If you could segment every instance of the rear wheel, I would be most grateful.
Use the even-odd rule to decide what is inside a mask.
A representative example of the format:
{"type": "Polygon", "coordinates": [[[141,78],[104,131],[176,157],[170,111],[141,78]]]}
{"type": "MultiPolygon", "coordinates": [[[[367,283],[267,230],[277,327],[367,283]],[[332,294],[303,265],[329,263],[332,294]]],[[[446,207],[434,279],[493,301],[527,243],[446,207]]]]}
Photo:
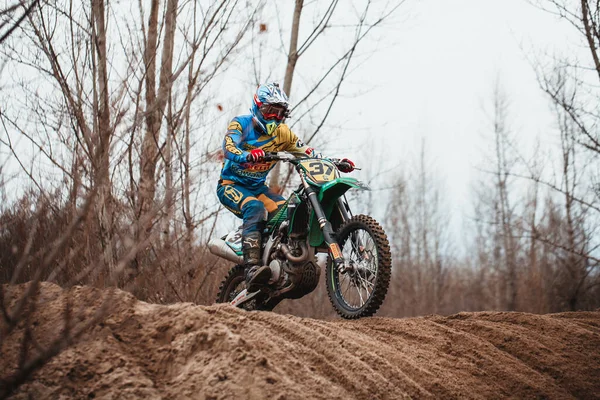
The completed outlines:
{"type": "Polygon", "coordinates": [[[217,296],[216,301],[218,303],[228,303],[234,300],[234,299],[242,290],[246,289],[244,269],[243,265],[236,265],[230,269],[226,278],[221,282],[217,296]]]}
{"type": "Polygon", "coordinates": [[[341,225],[336,234],[345,262],[344,267],[340,272],[329,258],[326,271],[326,286],[330,300],[339,315],[347,319],[352,319],[373,316],[381,305],[387,293],[391,272],[391,255],[388,239],[382,227],[370,216],[362,215],[356,215],[341,225]]]}
{"type": "MultiPolygon", "coordinates": [[[[230,303],[246,288],[245,273],[244,265],[236,265],[230,269],[227,276],[220,285],[216,300],[216,303],[230,303]]],[[[242,304],[240,307],[248,311],[260,310],[261,311],[271,311],[282,299],[274,299],[264,304],[265,296],[260,294],[254,298],[242,304]]]]}

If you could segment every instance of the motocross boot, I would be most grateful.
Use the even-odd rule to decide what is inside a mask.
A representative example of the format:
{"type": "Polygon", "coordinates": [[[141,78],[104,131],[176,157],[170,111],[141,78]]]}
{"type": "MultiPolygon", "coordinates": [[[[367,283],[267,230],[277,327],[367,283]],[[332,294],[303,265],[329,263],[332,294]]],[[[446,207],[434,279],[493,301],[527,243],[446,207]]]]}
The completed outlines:
{"type": "Polygon", "coordinates": [[[255,292],[261,287],[259,286],[268,283],[271,276],[271,269],[267,266],[262,266],[261,253],[261,236],[260,232],[252,232],[242,237],[242,247],[245,269],[245,275],[247,290],[249,292],[255,292]]]}

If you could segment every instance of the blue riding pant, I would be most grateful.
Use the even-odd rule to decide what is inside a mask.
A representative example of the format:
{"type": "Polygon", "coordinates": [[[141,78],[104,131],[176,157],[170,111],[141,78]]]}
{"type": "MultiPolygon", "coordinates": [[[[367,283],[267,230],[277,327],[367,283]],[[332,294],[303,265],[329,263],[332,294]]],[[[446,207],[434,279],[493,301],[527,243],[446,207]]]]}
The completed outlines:
{"type": "Polygon", "coordinates": [[[262,230],[262,224],[267,220],[268,216],[274,215],[278,208],[285,203],[285,199],[280,195],[272,192],[267,185],[262,186],[257,189],[252,189],[232,181],[222,180],[217,187],[217,195],[221,203],[238,217],[243,219],[243,234],[244,236],[251,232],[262,230]]]}

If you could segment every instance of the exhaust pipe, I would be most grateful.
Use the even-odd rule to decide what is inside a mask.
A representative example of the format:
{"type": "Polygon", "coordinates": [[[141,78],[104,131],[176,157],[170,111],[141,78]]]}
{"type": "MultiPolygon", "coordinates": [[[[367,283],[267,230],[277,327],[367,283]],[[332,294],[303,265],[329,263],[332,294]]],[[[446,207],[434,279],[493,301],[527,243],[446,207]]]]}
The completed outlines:
{"type": "Polygon", "coordinates": [[[310,254],[307,246],[306,242],[300,242],[299,244],[302,252],[300,256],[294,256],[289,248],[286,244],[280,244],[280,248],[288,260],[293,263],[301,263],[308,260],[310,254]]]}
{"type": "Polygon", "coordinates": [[[235,253],[231,247],[227,245],[225,241],[221,239],[211,239],[208,243],[208,247],[210,252],[215,255],[225,259],[232,262],[240,265],[243,264],[243,258],[235,253]]]}

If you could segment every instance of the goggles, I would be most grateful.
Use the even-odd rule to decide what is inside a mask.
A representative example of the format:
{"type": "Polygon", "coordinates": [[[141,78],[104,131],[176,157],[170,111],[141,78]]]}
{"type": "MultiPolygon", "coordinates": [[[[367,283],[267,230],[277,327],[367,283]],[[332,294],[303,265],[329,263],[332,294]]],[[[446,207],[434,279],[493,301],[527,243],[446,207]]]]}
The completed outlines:
{"type": "Polygon", "coordinates": [[[259,110],[264,118],[267,120],[274,119],[281,121],[289,115],[289,111],[287,107],[279,104],[264,104],[259,107],[259,110]]]}

